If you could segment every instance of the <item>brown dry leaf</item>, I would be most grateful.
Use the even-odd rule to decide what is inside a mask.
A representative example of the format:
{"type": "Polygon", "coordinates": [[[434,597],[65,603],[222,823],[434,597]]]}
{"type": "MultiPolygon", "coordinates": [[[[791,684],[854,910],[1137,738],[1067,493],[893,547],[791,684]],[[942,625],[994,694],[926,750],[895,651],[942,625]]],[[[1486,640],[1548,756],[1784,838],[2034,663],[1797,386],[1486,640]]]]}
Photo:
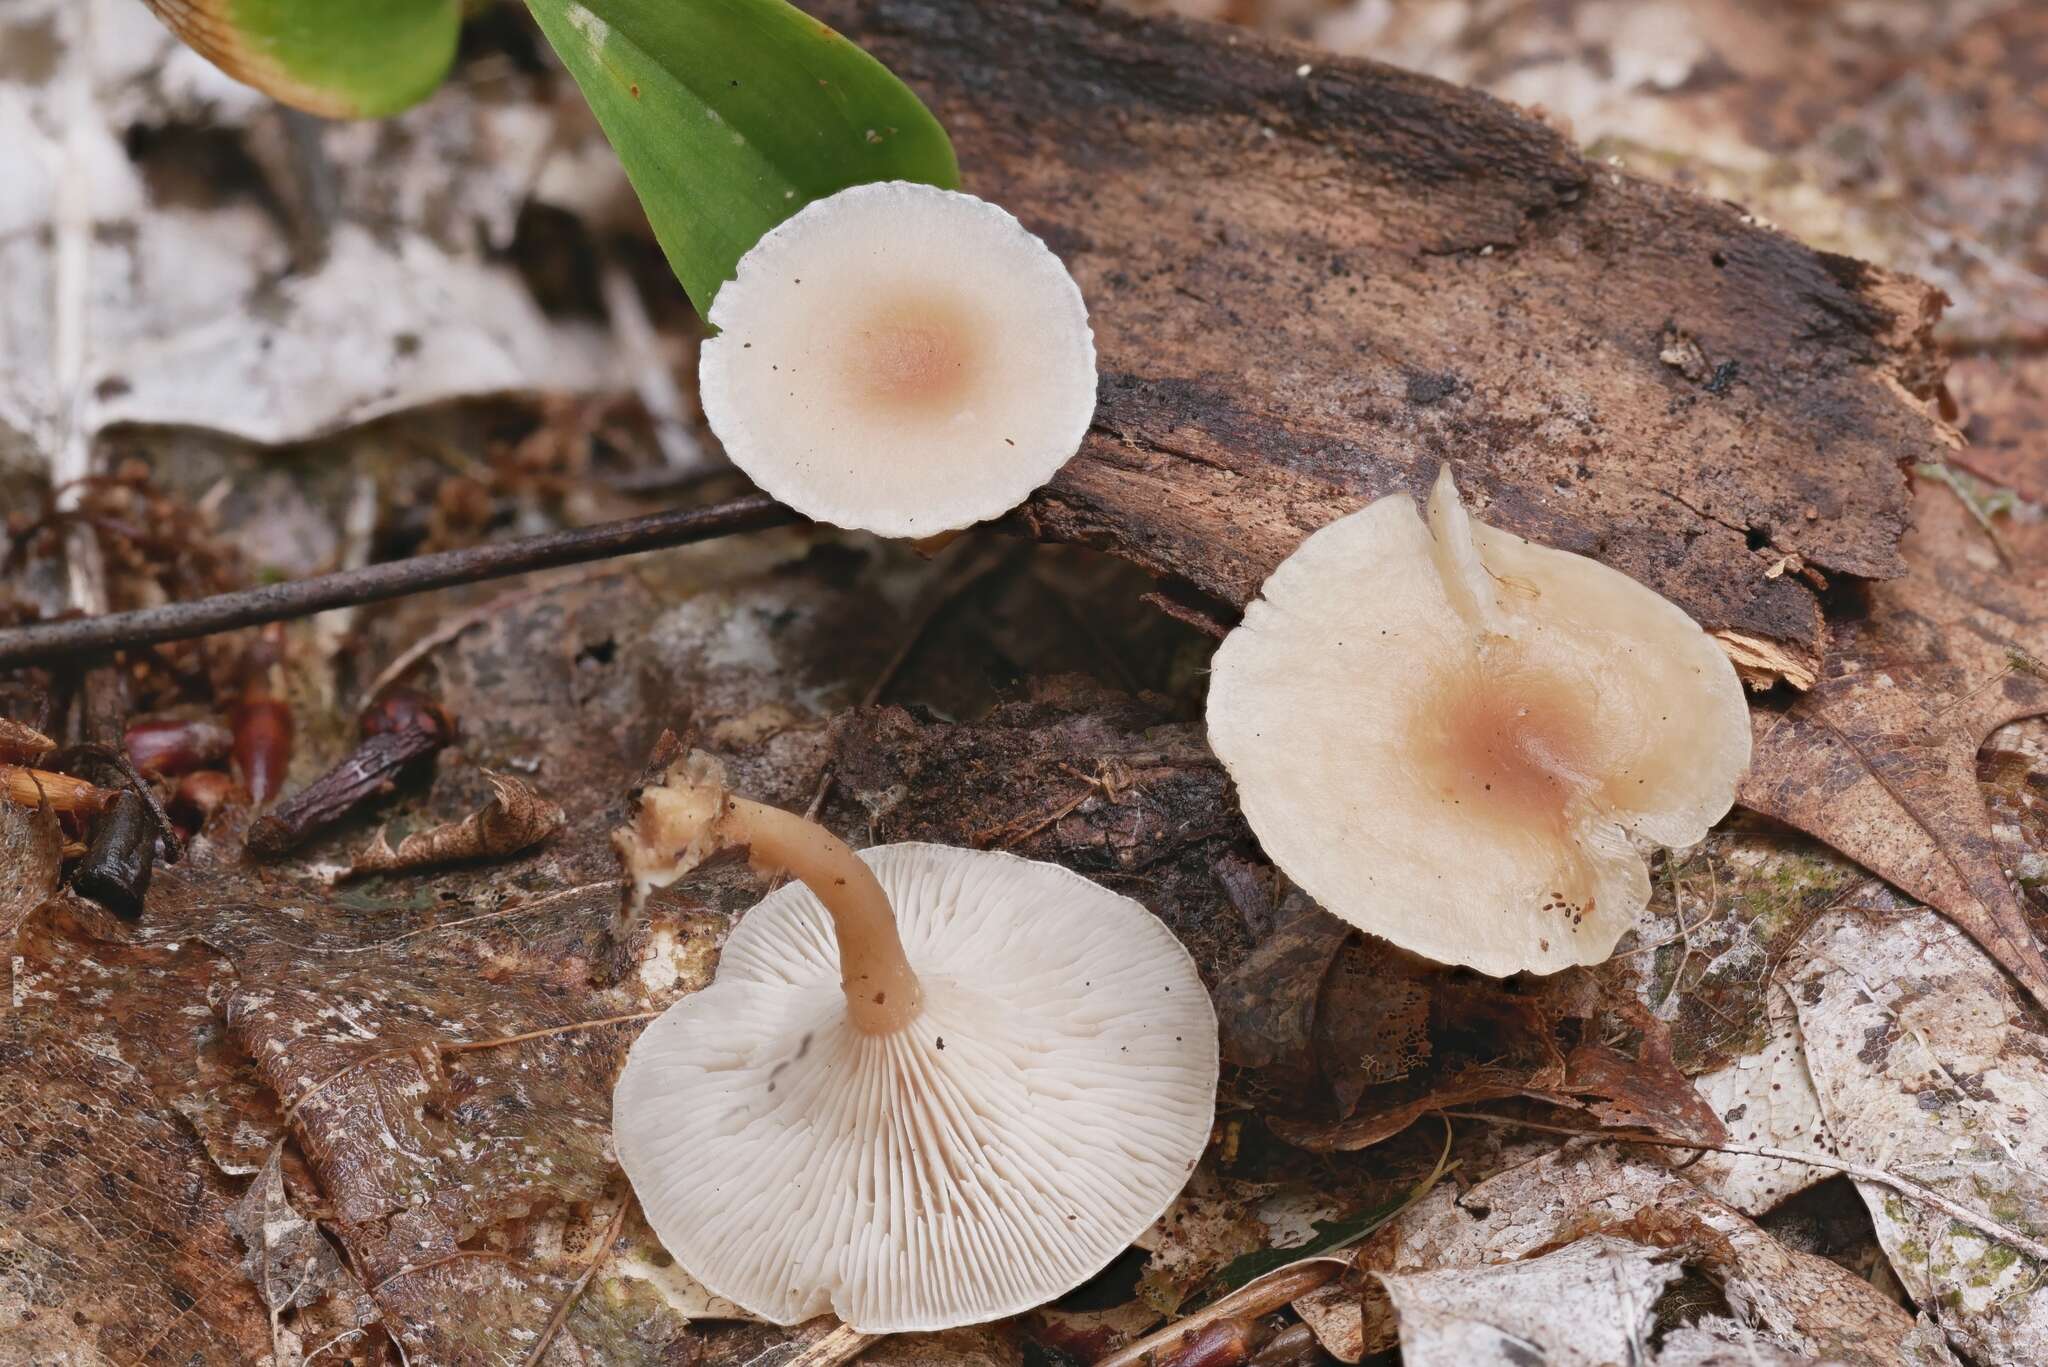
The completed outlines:
{"type": "Polygon", "coordinates": [[[1503,981],[1424,962],[1371,937],[1355,934],[1297,896],[1292,912],[1216,990],[1224,1058],[1248,1071],[1240,1084],[1259,1100],[1269,1126],[1287,1141],[1317,1150],[1363,1148],[1387,1139],[1434,1110],[1508,1096],[1530,1096],[1583,1108],[1600,1123],[1713,1142],[1725,1137],[1713,1110],[1698,1096],[1672,1060],[1667,1028],[1632,998],[1609,994],[1598,976],[1585,970],[1503,981]]]}
{"type": "Polygon", "coordinates": [[[484,770],[493,790],[489,802],[463,820],[408,834],[393,850],[381,828],[370,846],[358,854],[349,871],[352,876],[372,872],[392,872],[435,865],[498,858],[520,853],[549,839],[567,824],[564,810],[518,778],[484,770]]]}
{"type": "Polygon", "coordinates": [[[1535,1258],[1474,1268],[1456,1265],[1404,1273],[1382,1272],[1376,1276],[1391,1302],[1399,1329],[1403,1367],[1585,1367],[1647,1362],[1656,1300],[1682,1270],[1664,1251],[1604,1235],[1594,1235],[1535,1258]]]}
{"type": "MultiPolygon", "coordinates": [[[[1925,910],[1893,915],[1844,909],[1820,920],[1792,954],[1785,978],[1804,1050],[1835,1149],[1843,1158],[1892,1171],[2031,1233],[2048,1228],[2048,1028],[1984,954],[1952,926],[1925,910]]],[[[1913,1299],[1941,1324],[1958,1350],[1981,1362],[2048,1362],[2048,1269],[1949,1216],[1878,1186],[1858,1185],[1891,1264],[1913,1299]]]]}
{"type": "Polygon", "coordinates": [[[1937,298],[1920,284],[1779,237],[1730,206],[1584,159],[1552,129],[1484,96],[1394,69],[1204,28],[1019,0],[955,8],[832,0],[817,11],[916,85],[951,131],[977,191],[1009,205],[1068,260],[1093,306],[1104,382],[1095,428],[1079,456],[1020,514],[1038,535],[1106,547],[1239,604],[1307,533],[1379,494],[1421,491],[1448,458],[1488,521],[1542,542],[1597,556],[1679,602],[1709,629],[1769,643],[1808,665],[1821,653],[1821,612],[1811,584],[1769,569],[1788,553],[1827,574],[1896,575],[1909,498],[1899,461],[1939,458],[1942,432],[1899,388],[1926,393],[1937,368],[1929,337],[1937,298]],[[1661,359],[1667,328],[1694,338],[1713,366],[1696,382],[1661,359]]]}
{"type": "MultiPolygon", "coordinates": [[[[1568,1148],[1510,1169],[1460,1194],[1440,1186],[1360,1247],[1359,1266],[1367,1271],[1401,1273],[1451,1267],[1474,1268],[1519,1260],[1598,1233],[1669,1250],[1719,1285],[1728,1303],[1775,1345],[1813,1356],[1837,1357],[1869,1367],[1956,1367],[1936,1328],[1915,1320],[1867,1282],[1825,1258],[1788,1249],[1738,1213],[1661,1167],[1637,1163],[1602,1146],[1568,1148]]],[[[1366,1300],[1367,1348],[1391,1347],[1397,1335],[1388,1303],[1369,1294],[1366,1300]]]]}
{"type": "Polygon", "coordinates": [[[0,1341],[10,1362],[172,1363],[238,1367],[266,1358],[272,1346],[266,1315],[242,1271],[224,1218],[232,1196],[181,1118],[155,1098],[142,1074],[52,1024],[12,1016],[0,1020],[0,1116],[5,1116],[5,1139],[0,1144],[0,1228],[0,1341]]]}
{"type": "Polygon", "coordinates": [[[282,1117],[247,1059],[228,1043],[225,1024],[216,1008],[235,978],[230,963],[193,935],[163,935],[154,943],[138,943],[132,930],[94,904],[68,895],[50,900],[22,926],[14,947],[13,996],[16,1011],[139,1071],[160,1101],[185,1118],[222,1172],[237,1176],[257,1172],[283,1130],[282,1117]]]}
{"type": "Polygon", "coordinates": [[[291,1204],[282,1171],[283,1143],[281,1139],[240,1199],[226,1213],[226,1221],[244,1248],[242,1268],[270,1313],[280,1367],[327,1339],[346,1338],[376,1321],[376,1308],[320,1230],[291,1204]],[[280,1316],[299,1311],[290,1330],[280,1327],[280,1316]],[[283,1338],[288,1332],[296,1342],[297,1354],[286,1352],[283,1338]],[[302,1313],[329,1301],[325,1314],[302,1313]]]}
{"type": "MultiPolygon", "coordinates": [[[[1825,1119],[1809,1073],[1791,1000],[1782,989],[1773,987],[1767,996],[1768,1030],[1760,1047],[1694,1078],[1695,1088],[1721,1117],[1732,1143],[1798,1152],[1831,1153],[1825,1119]]],[[[1760,1216],[1791,1197],[1834,1176],[1831,1171],[1790,1161],[1718,1152],[1672,1150],[1658,1156],[1685,1175],[1688,1181],[1750,1216],[1760,1216]]]]}
{"type": "Polygon", "coordinates": [[[1961,429],[1970,444],[1955,454],[1951,461],[2037,503],[2048,502],[2048,352],[2000,348],[1956,358],[1951,364],[1946,382],[1961,412],[1961,429]]]}
{"type": "Polygon", "coordinates": [[[32,727],[0,716],[0,763],[33,765],[55,748],[55,742],[32,727]]]}
{"type": "Polygon", "coordinates": [[[1996,853],[1975,768],[1978,748],[1998,725],[2048,710],[2048,565],[2036,562],[2007,567],[1956,491],[1924,480],[1918,482],[1917,523],[1905,546],[1911,573],[1904,579],[1870,587],[1867,611],[1835,624],[1823,677],[1813,690],[1782,710],[1759,707],[1754,712],[1755,757],[1739,801],[1806,830],[1954,919],[2042,1003],[2048,1004],[2048,968],[1996,853]]]}
{"type": "Polygon", "coordinates": [[[22,807],[0,796],[0,942],[10,942],[28,915],[56,891],[60,881],[63,838],[55,812],[46,804],[36,808],[22,807]]]}

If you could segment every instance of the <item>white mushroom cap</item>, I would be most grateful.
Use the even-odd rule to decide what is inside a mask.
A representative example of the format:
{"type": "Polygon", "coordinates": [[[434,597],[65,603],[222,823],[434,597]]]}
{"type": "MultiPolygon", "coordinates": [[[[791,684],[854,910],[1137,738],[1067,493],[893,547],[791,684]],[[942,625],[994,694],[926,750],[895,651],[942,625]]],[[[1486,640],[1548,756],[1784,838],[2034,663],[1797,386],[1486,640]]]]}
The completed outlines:
{"type": "Polygon", "coordinates": [[[615,1144],[652,1227],[682,1267],[712,1291],[775,1323],[792,1323],[828,1310],[863,1332],[930,1330],[1000,1318],[1045,1303],[1095,1274],[1167,1209],[1193,1170],[1211,1131],[1218,1064],[1214,1009],[1185,949],[1143,906],[1060,867],[995,853],[908,842],[861,852],[895,905],[902,942],[926,994],[923,1013],[895,1033],[866,1034],[849,1025],[832,919],[806,886],[791,882],[751,909],[729,939],[713,984],[669,1009],[635,1043],[615,1095],[615,1144]]]}
{"type": "Polygon", "coordinates": [[[1062,262],[1008,212],[973,196],[905,182],[859,185],[808,205],[762,238],[717,296],[708,318],[721,332],[701,352],[700,387],[707,419],[733,461],[765,491],[812,519],[888,535],[925,536],[995,517],[1018,505],[1076,453],[1089,427],[1096,398],[1095,348],[1082,295],[1062,262]]]}
{"type": "Polygon", "coordinates": [[[1648,869],[1631,836],[1674,847],[1696,843],[1729,808],[1751,750],[1744,690],[1728,658],[1682,610],[1619,571],[1476,522],[1464,511],[1446,466],[1423,518],[1408,497],[1389,496],[1314,533],[1277,569],[1215,656],[1207,712],[1210,743],[1235,779],[1244,813],[1271,859],[1331,912],[1410,951],[1498,975],[1601,961],[1648,901],[1648,869]]]}

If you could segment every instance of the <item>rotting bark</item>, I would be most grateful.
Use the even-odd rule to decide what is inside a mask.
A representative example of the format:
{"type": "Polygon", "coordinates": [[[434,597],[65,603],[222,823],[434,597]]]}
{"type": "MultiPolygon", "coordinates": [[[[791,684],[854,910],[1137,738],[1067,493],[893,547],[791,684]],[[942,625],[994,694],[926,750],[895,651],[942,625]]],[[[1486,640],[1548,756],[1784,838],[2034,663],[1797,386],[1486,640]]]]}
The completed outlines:
{"type": "Polygon", "coordinates": [[[813,11],[868,46],[930,101],[955,138],[969,189],[1006,204],[1068,260],[1090,301],[1104,381],[1095,426],[1080,456],[1019,515],[1038,536],[1101,546],[1239,605],[1307,532],[1385,492],[1421,493],[1446,458],[1488,521],[1539,541],[1598,557],[1668,595],[1729,642],[1809,670],[1821,654],[1821,611],[1812,582],[1770,569],[1789,553],[1825,575],[1896,576],[1909,496],[1903,465],[1944,452],[1940,427],[1911,401],[1938,383],[1941,365],[1929,336],[1940,296],[1921,283],[1810,249],[1719,204],[1585,160],[1554,130],[1487,96],[1407,73],[1198,24],[1140,20],[1070,0],[815,0],[813,11]],[[1696,379],[1664,357],[1679,336],[1704,360],[1696,379]]]}

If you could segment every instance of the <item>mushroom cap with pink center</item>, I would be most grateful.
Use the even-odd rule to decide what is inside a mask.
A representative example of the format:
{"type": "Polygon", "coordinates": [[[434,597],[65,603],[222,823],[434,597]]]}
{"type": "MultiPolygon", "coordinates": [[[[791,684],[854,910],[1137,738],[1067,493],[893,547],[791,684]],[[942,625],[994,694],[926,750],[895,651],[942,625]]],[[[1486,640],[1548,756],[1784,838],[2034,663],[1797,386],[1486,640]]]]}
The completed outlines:
{"type": "Polygon", "coordinates": [[[976,197],[904,181],[861,185],[811,203],[762,238],[719,293],[708,316],[720,333],[702,347],[699,384],[707,419],[734,463],[771,495],[816,520],[887,535],[926,536],[999,516],[1022,502],[1077,452],[1091,421],[1097,392],[1093,336],[1079,289],[1059,259],[1008,212],[976,197]]]}
{"type": "Polygon", "coordinates": [[[1649,899],[1648,868],[1636,842],[1690,846],[1727,812],[1751,754],[1743,687],[1726,655],[1681,609],[1622,573],[1585,557],[1534,544],[1471,518],[1445,468],[1423,515],[1407,496],[1386,497],[1315,532],[1275,572],[1215,656],[1207,709],[1210,743],[1233,776],[1246,817],[1270,858],[1329,911],[1412,952],[1500,976],[1604,960],[1649,899]]]}
{"type": "Polygon", "coordinates": [[[865,1035],[848,1024],[832,921],[807,887],[789,883],[749,911],[727,942],[714,983],[671,1008],[636,1041],[615,1093],[616,1148],[651,1226],[678,1263],[708,1289],[775,1323],[793,1323],[829,1310],[860,1331],[934,1330],[1004,1317],[1045,1303],[1094,1275],[1162,1215],[1186,1182],[1209,1139],[1219,1061],[1214,1011],[1186,950],[1144,907],[1063,868],[999,853],[906,842],[861,852],[896,906],[900,936],[926,997],[923,1013],[895,1034],[865,1035]]]}

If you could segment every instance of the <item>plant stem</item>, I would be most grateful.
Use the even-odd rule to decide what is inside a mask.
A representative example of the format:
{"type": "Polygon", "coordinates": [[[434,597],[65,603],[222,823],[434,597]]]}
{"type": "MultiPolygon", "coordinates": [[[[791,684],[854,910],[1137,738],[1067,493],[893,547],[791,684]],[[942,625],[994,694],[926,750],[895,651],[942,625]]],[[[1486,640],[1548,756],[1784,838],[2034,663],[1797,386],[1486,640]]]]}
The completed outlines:
{"type": "Polygon", "coordinates": [[[0,668],[212,634],[242,627],[542,569],[671,547],[794,523],[799,515],[758,493],[703,508],[679,510],[406,559],[182,603],[0,630],[0,668]]]}

